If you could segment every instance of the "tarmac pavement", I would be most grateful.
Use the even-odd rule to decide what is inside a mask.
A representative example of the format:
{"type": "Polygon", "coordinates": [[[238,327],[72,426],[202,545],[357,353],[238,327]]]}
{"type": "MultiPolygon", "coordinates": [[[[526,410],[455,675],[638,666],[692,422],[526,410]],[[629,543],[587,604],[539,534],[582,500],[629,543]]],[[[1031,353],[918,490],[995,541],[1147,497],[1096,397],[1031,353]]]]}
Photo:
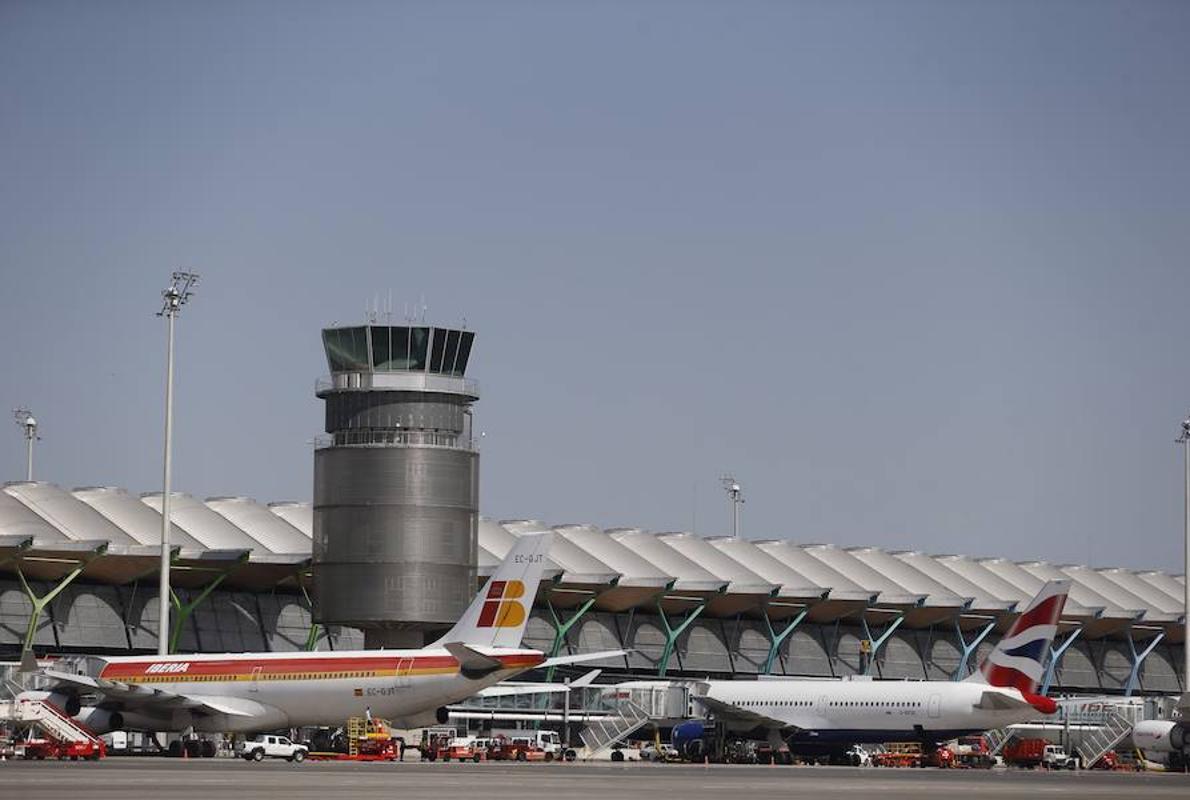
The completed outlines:
{"type": "Polygon", "coordinates": [[[125,798],[166,798],[170,800],[217,800],[237,798],[388,800],[563,800],[594,797],[630,800],[712,800],[765,797],[848,798],[903,800],[1051,797],[1164,799],[1190,797],[1190,776],[1164,773],[1042,772],[1007,770],[936,770],[768,766],[707,766],[602,762],[566,764],[520,763],[354,763],[266,761],[258,764],[232,759],[175,759],[140,757],[110,757],[101,762],[11,761],[0,763],[0,799],[11,800],[121,800],[125,798]]]}

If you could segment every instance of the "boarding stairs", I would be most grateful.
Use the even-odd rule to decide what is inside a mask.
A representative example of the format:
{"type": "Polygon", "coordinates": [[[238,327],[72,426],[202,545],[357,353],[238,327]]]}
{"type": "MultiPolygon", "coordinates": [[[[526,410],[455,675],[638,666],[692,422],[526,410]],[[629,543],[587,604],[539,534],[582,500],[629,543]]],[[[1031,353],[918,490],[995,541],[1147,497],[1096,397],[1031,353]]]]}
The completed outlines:
{"type": "Polygon", "coordinates": [[[1084,768],[1090,768],[1132,732],[1134,723],[1131,719],[1113,710],[1103,715],[1100,725],[1087,731],[1074,749],[1079,756],[1084,768]]]}
{"type": "Polygon", "coordinates": [[[587,759],[596,758],[650,722],[650,715],[644,708],[630,700],[623,700],[617,704],[617,714],[602,718],[592,718],[589,725],[580,732],[580,738],[585,746],[587,759]]]}
{"type": "Polygon", "coordinates": [[[992,729],[984,733],[984,738],[988,747],[988,755],[994,756],[998,754],[1011,739],[1015,736],[1015,732],[1008,728],[992,729]]]}
{"type": "Polygon", "coordinates": [[[100,740],[94,733],[51,703],[41,700],[18,699],[11,701],[0,702],[0,720],[22,723],[38,728],[49,738],[60,744],[71,744],[86,743],[98,747],[100,740]]]}

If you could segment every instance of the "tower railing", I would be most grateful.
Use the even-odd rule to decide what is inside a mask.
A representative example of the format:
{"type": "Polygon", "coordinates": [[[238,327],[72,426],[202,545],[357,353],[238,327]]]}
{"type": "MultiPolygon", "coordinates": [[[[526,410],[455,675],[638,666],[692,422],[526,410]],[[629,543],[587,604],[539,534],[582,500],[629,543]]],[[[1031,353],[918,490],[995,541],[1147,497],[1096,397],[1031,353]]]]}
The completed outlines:
{"type": "Polygon", "coordinates": [[[426,447],[479,452],[478,442],[476,438],[454,433],[397,429],[361,429],[338,431],[333,434],[324,434],[314,437],[315,450],[341,446],[364,447],[426,447]]]}

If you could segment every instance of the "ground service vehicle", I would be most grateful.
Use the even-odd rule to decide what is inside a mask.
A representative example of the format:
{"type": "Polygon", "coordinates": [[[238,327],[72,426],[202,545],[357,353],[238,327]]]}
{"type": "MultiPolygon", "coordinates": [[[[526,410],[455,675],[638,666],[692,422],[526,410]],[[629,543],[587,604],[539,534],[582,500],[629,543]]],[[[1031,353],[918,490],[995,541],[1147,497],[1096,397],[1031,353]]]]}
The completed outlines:
{"type": "Polygon", "coordinates": [[[505,761],[548,761],[553,760],[553,755],[542,750],[530,738],[522,737],[508,738],[504,736],[498,736],[493,739],[491,744],[487,751],[489,760],[505,761]]]}
{"type": "Polygon", "coordinates": [[[678,752],[672,745],[650,742],[643,746],[639,753],[641,761],[664,762],[678,760],[679,756],[678,752]]]}
{"type": "Polygon", "coordinates": [[[990,768],[995,765],[996,759],[991,753],[986,739],[983,735],[960,737],[957,741],[954,752],[958,765],[967,768],[990,768]]]}
{"type": "Polygon", "coordinates": [[[561,739],[558,732],[551,730],[534,730],[499,729],[491,731],[492,738],[502,738],[512,740],[527,739],[538,749],[547,754],[546,760],[563,760],[565,754],[567,760],[574,760],[575,755],[573,750],[568,753],[564,754],[561,739]]]}
{"type": "Polygon", "coordinates": [[[445,752],[442,756],[442,761],[472,761],[478,763],[486,758],[486,752],[481,748],[477,746],[476,739],[469,737],[457,737],[448,744],[445,752]]]}
{"type": "Polygon", "coordinates": [[[435,761],[448,754],[449,745],[457,736],[457,730],[452,727],[436,727],[423,730],[422,739],[418,747],[422,760],[435,761]]]}
{"type": "Polygon", "coordinates": [[[1015,740],[1004,748],[1004,761],[1010,765],[1031,768],[1040,767],[1050,769],[1075,769],[1075,760],[1069,756],[1061,746],[1052,744],[1044,739],[1032,738],[1015,740]]]}
{"type": "Polygon", "coordinates": [[[288,737],[269,734],[259,734],[237,744],[236,754],[245,759],[259,762],[267,758],[283,758],[292,762],[302,762],[308,754],[308,747],[292,742],[288,737]]]}

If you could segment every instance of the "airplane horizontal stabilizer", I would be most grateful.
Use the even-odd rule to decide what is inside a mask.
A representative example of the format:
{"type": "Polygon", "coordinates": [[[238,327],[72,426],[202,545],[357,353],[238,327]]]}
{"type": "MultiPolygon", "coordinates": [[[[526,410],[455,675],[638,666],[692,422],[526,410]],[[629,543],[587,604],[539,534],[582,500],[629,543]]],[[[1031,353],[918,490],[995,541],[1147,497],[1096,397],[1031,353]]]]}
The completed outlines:
{"type": "Polygon", "coordinates": [[[596,668],[568,684],[560,683],[503,683],[480,690],[476,695],[482,697],[495,697],[565,692],[570,690],[589,686],[602,671],[596,668]]]}
{"type": "Polygon", "coordinates": [[[459,662],[461,672],[466,678],[477,679],[504,668],[503,664],[497,659],[483,654],[459,642],[451,642],[443,645],[448,652],[459,662]]]}
{"type": "Polygon", "coordinates": [[[632,652],[631,650],[611,650],[589,653],[555,657],[547,659],[534,668],[538,669],[571,664],[602,660],[602,659],[622,657],[632,652]]]}
{"type": "Polygon", "coordinates": [[[983,692],[978,703],[974,704],[973,708],[986,711],[998,711],[1031,708],[1031,704],[1022,699],[1015,698],[1007,693],[989,690],[983,692]]]}

